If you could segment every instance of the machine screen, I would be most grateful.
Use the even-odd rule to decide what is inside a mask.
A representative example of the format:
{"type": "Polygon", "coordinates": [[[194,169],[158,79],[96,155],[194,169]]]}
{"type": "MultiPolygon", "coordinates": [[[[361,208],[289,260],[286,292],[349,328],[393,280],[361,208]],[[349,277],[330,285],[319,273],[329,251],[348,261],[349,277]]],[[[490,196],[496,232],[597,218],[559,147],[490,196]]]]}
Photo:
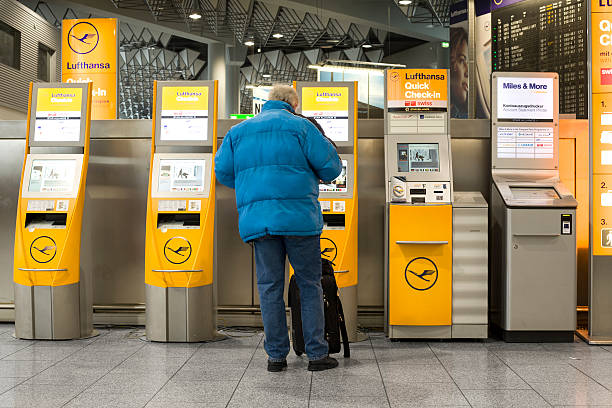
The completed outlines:
{"type": "Polygon", "coordinates": [[[335,180],[328,184],[322,183],[319,184],[319,192],[330,192],[347,193],[347,170],[348,160],[342,160],[342,169],[341,173],[335,180]]]}
{"type": "Polygon", "coordinates": [[[398,143],[397,145],[398,159],[398,172],[440,172],[439,157],[439,147],[437,143],[398,143]]]}
{"type": "Polygon", "coordinates": [[[347,142],[349,139],[349,99],[348,101],[349,88],[345,87],[304,87],[302,90],[302,115],[309,117],[314,118],[323,129],[327,137],[336,142],[347,142]]]}
{"type": "Polygon", "coordinates": [[[497,77],[497,119],[503,121],[549,122],[554,120],[554,80],[550,77],[515,78],[511,77],[497,77]]]}
{"type": "Polygon", "coordinates": [[[161,159],[159,165],[158,192],[202,192],[204,189],[204,184],[205,160],[201,159],[161,159]]]}
{"type": "Polygon", "coordinates": [[[51,193],[68,193],[73,191],[74,187],[76,167],[77,164],[75,160],[66,159],[62,160],[33,160],[30,175],[28,187],[28,192],[51,193]]]}
{"type": "Polygon", "coordinates": [[[160,140],[165,141],[206,141],[208,137],[208,118],[209,114],[208,105],[208,87],[171,87],[167,86],[162,88],[162,103],[160,127],[160,140]]]}

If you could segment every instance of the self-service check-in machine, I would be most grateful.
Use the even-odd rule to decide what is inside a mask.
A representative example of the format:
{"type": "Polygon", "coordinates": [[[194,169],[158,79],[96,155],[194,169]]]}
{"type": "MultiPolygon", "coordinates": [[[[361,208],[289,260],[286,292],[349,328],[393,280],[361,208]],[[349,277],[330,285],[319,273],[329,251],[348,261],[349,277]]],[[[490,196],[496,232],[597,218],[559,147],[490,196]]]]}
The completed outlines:
{"type": "Polygon", "coordinates": [[[91,84],[36,83],[30,85],[25,154],[16,221],[14,260],[15,316],[15,334],[17,338],[34,339],[72,339],[93,336],[92,313],[92,287],[91,272],[80,268],[81,229],[85,195],[85,187],[89,153],[89,141],[91,98],[91,84]]]}
{"type": "Polygon", "coordinates": [[[514,73],[494,72],[492,76],[492,184],[491,239],[491,317],[493,328],[507,341],[573,341],[576,324],[576,244],[575,221],[577,201],[559,179],[558,73],[514,73]]]}
{"type": "Polygon", "coordinates": [[[323,129],[327,137],[334,141],[342,162],[342,171],[339,177],[330,184],[319,184],[319,200],[323,214],[324,228],[321,237],[321,247],[322,255],[334,263],[335,275],[344,311],[349,341],[358,341],[357,328],[358,241],[357,150],[357,82],[297,82],[295,86],[301,103],[297,111],[305,116],[314,118],[323,129]]]}
{"type": "Polygon", "coordinates": [[[215,178],[213,168],[213,161],[217,145],[216,129],[217,119],[217,81],[169,81],[155,83],[152,148],[147,212],[145,256],[146,312],[146,332],[148,340],[164,342],[195,342],[213,339],[216,333],[213,281],[214,251],[215,178]]]}
{"type": "Polygon", "coordinates": [[[385,246],[386,257],[385,290],[385,330],[390,339],[415,338],[487,337],[487,327],[486,215],[486,203],[479,193],[464,194],[460,196],[461,212],[456,212],[453,206],[454,195],[452,173],[448,109],[448,71],[439,69],[395,69],[386,71],[385,142],[386,177],[385,246]],[[466,263],[464,258],[454,259],[454,221],[459,224],[461,254],[482,259],[482,266],[466,263]],[[454,281],[455,268],[463,273],[458,286],[454,281]],[[462,268],[453,267],[458,262],[462,268]]]}

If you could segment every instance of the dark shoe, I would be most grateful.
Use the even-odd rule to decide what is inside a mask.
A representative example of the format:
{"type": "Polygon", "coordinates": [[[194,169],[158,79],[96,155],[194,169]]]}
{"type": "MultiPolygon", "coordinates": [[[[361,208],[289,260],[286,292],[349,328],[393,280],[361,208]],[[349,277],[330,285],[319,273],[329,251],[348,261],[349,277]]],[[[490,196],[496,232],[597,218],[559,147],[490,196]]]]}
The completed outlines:
{"type": "Polygon", "coordinates": [[[267,370],[270,372],[279,372],[285,370],[287,366],[287,362],[288,361],[285,360],[281,361],[268,361],[268,365],[267,370]]]}
{"type": "Polygon", "coordinates": [[[334,368],[338,366],[338,361],[331,357],[327,356],[324,358],[319,360],[315,360],[309,361],[308,367],[308,371],[321,371],[330,369],[334,368]]]}

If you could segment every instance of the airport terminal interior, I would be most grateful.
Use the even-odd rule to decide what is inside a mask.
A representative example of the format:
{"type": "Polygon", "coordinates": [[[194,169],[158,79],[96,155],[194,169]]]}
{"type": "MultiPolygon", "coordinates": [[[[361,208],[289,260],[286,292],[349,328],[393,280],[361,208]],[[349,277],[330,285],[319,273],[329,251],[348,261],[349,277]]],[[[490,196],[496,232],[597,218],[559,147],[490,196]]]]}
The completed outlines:
{"type": "MultiPolygon", "coordinates": [[[[0,408],[17,407],[551,407],[612,406],[612,13],[609,1],[560,0],[0,0],[0,408]],[[281,185],[282,172],[231,189],[222,183],[221,153],[241,154],[229,135],[242,129],[254,146],[251,162],[287,149],[257,130],[282,106],[281,117],[310,130],[303,138],[329,149],[339,173],[325,181],[312,161],[303,176],[311,187],[309,210],[283,199],[278,213],[258,213],[256,224],[269,233],[279,219],[314,219],[322,228],[309,247],[321,253],[325,342],[339,366],[323,366],[305,336],[313,319],[303,283],[304,266],[286,261],[281,322],[286,319],[291,345],[285,367],[266,353],[262,311],[268,320],[272,294],[256,284],[264,253],[248,238],[244,189],[261,197],[281,191],[298,191],[298,185],[281,185]],[[289,99],[279,103],[278,94],[298,96],[294,113],[289,99]]],[[[230,171],[244,174],[245,156],[230,171]]],[[[304,141],[304,158],[313,152],[304,141]]]]}

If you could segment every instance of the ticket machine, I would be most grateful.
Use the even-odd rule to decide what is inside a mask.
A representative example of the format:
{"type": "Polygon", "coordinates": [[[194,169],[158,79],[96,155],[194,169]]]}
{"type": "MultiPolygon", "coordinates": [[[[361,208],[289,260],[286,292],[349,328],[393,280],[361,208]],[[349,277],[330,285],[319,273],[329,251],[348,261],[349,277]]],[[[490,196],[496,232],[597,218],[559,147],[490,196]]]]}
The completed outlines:
{"type": "Polygon", "coordinates": [[[492,76],[492,177],[490,238],[492,242],[491,255],[491,319],[494,329],[507,341],[573,341],[576,324],[576,242],[575,222],[577,202],[571,193],[560,181],[559,170],[558,73],[516,73],[494,72],[492,76]]]}
{"type": "Polygon", "coordinates": [[[394,69],[386,71],[385,139],[386,183],[386,265],[385,284],[386,290],[385,309],[386,331],[389,338],[438,338],[451,337],[452,311],[452,209],[453,191],[448,106],[448,71],[439,69],[394,69]]]}
{"type": "Polygon", "coordinates": [[[357,171],[357,82],[297,82],[295,86],[301,103],[297,111],[305,116],[314,118],[322,127],[327,137],[334,141],[342,162],[342,171],[339,177],[331,183],[319,185],[319,200],[323,215],[324,227],[321,237],[321,247],[322,255],[334,263],[335,275],[344,311],[349,341],[357,341],[357,295],[358,273],[358,216],[357,171]]]}
{"type": "Polygon", "coordinates": [[[216,321],[213,284],[214,276],[213,247],[214,243],[215,183],[213,161],[217,145],[217,81],[156,81],[154,85],[154,104],[152,145],[146,227],[145,262],[146,312],[146,332],[148,340],[164,342],[194,342],[212,339],[216,333],[216,321]]]}
{"type": "Polygon", "coordinates": [[[36,83],[30,85],[25,154],[16,221],[13,276],[15,292],[15,334],[17,338],[32,339],[74,339],[93,335],[92,314],[92,288],[91,271],[80,269],[81,228],[85,196],[85,187],[89,153],[89,142],[91,99],[91,84],[36,83]]]}

